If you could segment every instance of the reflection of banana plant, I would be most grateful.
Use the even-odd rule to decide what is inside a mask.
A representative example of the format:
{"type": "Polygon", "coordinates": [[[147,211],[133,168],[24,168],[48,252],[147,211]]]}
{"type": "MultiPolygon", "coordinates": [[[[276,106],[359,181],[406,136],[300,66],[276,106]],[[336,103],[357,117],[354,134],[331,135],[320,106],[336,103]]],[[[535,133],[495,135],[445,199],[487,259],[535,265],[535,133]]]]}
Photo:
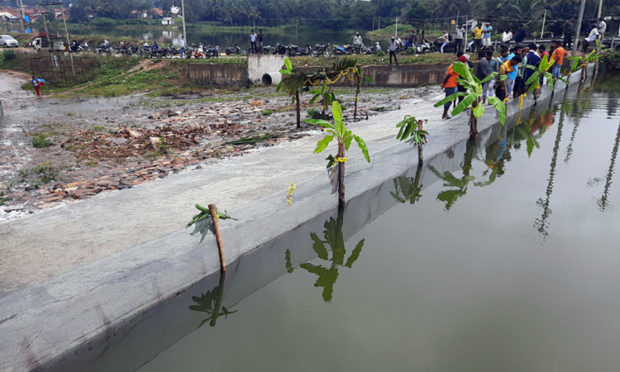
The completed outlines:
{"type": "MultiPolygon", "coordinates": [[[[329,263],[328,266],[315,265],[310,263],[304,263],[300,265],[301,268],[318,277],[313,286],[323,288],[322,295],[324,301],[329,302],[333,297],[333,288],[339,274],[339,268],[345,267],[351,268],[360,255],[365,242],[364,238],[358,242],[345,262],[347,253],[342,230],[344,213],[340,210],[336,219],[332,217],[324,223],[323,240],[316,234],[311,232],[311,238],[313,242],[313,248],[319,259],[329,263]],[[331,250],[331,258],[329,257],[330,253],[331,250]]],[[[293,272],[293,266],[290,260],[290,251],[284,256],[288,273],[293,272]]]]}
{"type": "Polygon", "coordinates": [[[564,115],[563,111],[561,111],[558,126],[558,130],[554,144],[552,159],[551,159],[548,183],[545,192],[545,199],[539,198],[536,203],[542,210],[541,217],[536,219],[533,225],[545,240],[548,235],[548,228],[549,224],[548,219],[552,212],[550,205],[550,198],[553,191],[553,182],[554,180],[560,143],[563,129],[564,115]]]}
{"type": "Polygon", "coordinates": [[[222,305],[223,299],[225,275],[221,275],[219,281],[219,285],[216,287],[198,297],[193,295],[192,299],[196,305],[190,305],[188,310],[199,312],[203,312],[208,315],[205,319],[201,321],[197,328],[199,328],[208,322],[211,327],[215,326],[218,318],[222,316],[226,319],[228,315],[238,312],[237,310],[231,311],[222,305]]]}
{"type": "Polygon", "coordinates": [[[405,203],[414,204],[420,200],[423,186],[421,183],[422,165],[418,164],[415,178],[412,178],[404,176],[400,176],[393,179],[394,187],[394,191],[389,194],[400,203],[405,203]]]}
{"type": "Polygon", "coordinates": [[[610,164],[606,178],[606,182],[604,188],[603,193],[601,197],[597,202],[598,205],[601,211],[605,211],[607,207],[607,203],[609,191],[611,185],[614,172],[615,164],[616,159],[620,143],[620,125],[619,125],[610,161],[610,164]]]}
{"type": "Polygon", "coordinates": [[[498,176],[504,175],[504,163],[510,159],[510,153],[508,149],[509,143],[506,133],[506,127],[503,127],[499,139],[498,139],[486,147],[485,163],[488,168],[482,172],[482,176],[488,176],[488,180],[474,183],[475,187],[485,187],[494,183],[498,176]]]}
{"type": "Polygon", "coordinates": [[[444,209],[449,210],[458,199],[466,194],[468,186],[476,177],[470,175],[473,156],[476,146],[475,141],[470,139],[467,144],[464,162],[462,169],[464,175],[460,178],[456,178],[452,173],[447,171],[442,174],[435,168],[429,165],[429,168],[436,176],[444,181],[443,186],[451,188],[451,189],[440,192],[437,196],[437,200],[447,203],[446,204],[444,209]]]}
{"type": "MultiPolygon", "coordinates": [[[[466,97],[452,110],[452,115],[455,116],[469,108],[471,110],[469,122],[470,128],[470,138],[474,138],[477,134],[477,120],[485,113],[485,108],[480,102],[482,95],[482,84],[496,77],[498,73],[494,72],[481,80],[476,77],[468,66],[461,62],[456,62],[452,64],[453,70],[459,75],[458,82],[469,92],[457,92],[441,100],[434,105],[436,107],[442,106],[447,103],[455,100],[459,97],[466,97]]],[[[506,108],[504,103],[496,97],[488,97],[488,101],[495,109],[498,113],[499,122],[503,126],[506,120],[506,108]]]]}
{"type": "Polygon", "coordinates": [[[599,62],[597,61],[604,55],[599,50],[600,45],[598,39],[596,42],[597,47],[589,53],[584,56],[572,56],[567,58],[573,62],[570,69],[569,75],[581,69],[581,78],[580,91],[587,78],[587,66],[591,63],[599,62]]]}
{"type": "Polygon", "coordinates": [[[316,153],[320,153],[325,150],[334,137],[337,141],[337,154],[335,158],[332,156],[328,157],[328,168],[335,167],[337,172],[338,177],[339,207],[344,209],[345,201],[345,195],[344,174],[345,170],[344,163],[347,161],[346,154],[352,142],[355,141],[362,152],[366,160],[370,162],[368,150],[364,140],[347,129],[342,117],[342,110],[337,100],[332,103],[332,111],[334,124],[324,120],[316,119],[307,119],[306,122],[310,124],[320,125],[325,128],[327,133],[323,139],[319,140],[314,151],[316,153]]]}

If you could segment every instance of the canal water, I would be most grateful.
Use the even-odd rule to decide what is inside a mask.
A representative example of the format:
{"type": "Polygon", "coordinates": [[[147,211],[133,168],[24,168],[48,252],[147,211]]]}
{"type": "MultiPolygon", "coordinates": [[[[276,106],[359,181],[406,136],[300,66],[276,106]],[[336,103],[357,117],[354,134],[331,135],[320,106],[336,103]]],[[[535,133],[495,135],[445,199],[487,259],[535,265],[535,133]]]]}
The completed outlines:
{"type": "Polygon", "coordinates": [[[234,263],[226,278],[210,277],[158,309],[148,311],[130,331],[105,350],[97,360],[62,370],[117,371],[393,371],[617,371],[620,361],[620,192],[617,161],[620,138],[620,84],[617,75],[609,76],[591,90],[566,95],[566,101],[540,102],[535,111],[523,112],[517,123],[493,127],[481,133],[478,140],[459,143],[420,169],[415,168],[350,202],[344,214],[334,212],[322,216],[234,263]]]}

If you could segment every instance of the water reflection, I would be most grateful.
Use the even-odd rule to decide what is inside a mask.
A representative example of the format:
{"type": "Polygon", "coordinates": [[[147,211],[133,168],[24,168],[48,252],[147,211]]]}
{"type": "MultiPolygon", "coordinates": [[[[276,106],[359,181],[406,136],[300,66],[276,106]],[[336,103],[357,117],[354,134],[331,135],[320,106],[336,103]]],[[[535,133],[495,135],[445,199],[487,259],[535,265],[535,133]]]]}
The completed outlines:
{"type": "Polygon", "coordinates": [[[439,178],[443,180],[444,182],[443,186],[451,189],[440,192],[437,196],[437,200],[445,202],[445,209],[449,210],[458,199],[466,194],[468,186],[476,177],[470,175],[472,167],[472,161],[476,146],[476,141],[471,139],[467,141],[465,154],[462,168],[463,176],[458,178],[448,171],[441,173],[435,168],[433,166],[429,166],[429,170],[439,178]]]}
{"type": "MultiPolygon", "coordinates": [[[[311,233],[310,236],[313,243],[312,247],[318,258],[326,263],[325,266],[308,263],[301,263],[299,267],[318,277],[313,286],[323,288],[322,297],[325,302],[330,302],[333,296],[334,286],[339,275],[339,268],[351,268],[360,255],[366,239],[360,240],[355,246],[346,260],[347,251],[345,245],[345,241],[343,233],[344,212],[339,209],[337,218],[330,217],[324,224],[323,238],[322,239],[315,233],[311,233]],[[331,259],[329,256],[331,250],[331,259]]],[[[285,264],[288,272],[291,273],[295,270],[291,262],[290,250],[285,251],[285,264]]]]}
{"type": "Polygon", "coordinates": [[[389,194],[400,203],[405,203],[414,204],[419,201],[422,195],[421,193],[423,186],[421,183],[421,178],[423,167],[420,163],[417,168],[415,177],[413,178],[404,176],[400,176],[393,179],[394,187],[394,191],[389,194]]]}
{"type": "MultiPolygon", "coordinates": [[[[550,165],[549,176],[547,186],[545,190],[545,198],[539,198],[535,203],[542,209],[540,218],[535,218],[534,226],[544,239],[546,239],[548,235],[549,222],[548,219],[552,212],[550,205],[550,198],[553,191],[553,184],[557,163],[559,149],[564,121],[564,111],[560,111],[560,118],[558,124],[558,128],[554,144],[552,157],[550,165]]],[[[553,112],[551,112],[551,122],[553,122],[553,112]]]]}
{"type": "Polygon", "coordinates": [[[216,324],[218,319],[222,316],[226,319],[230,315],[237,312],[237,310],[230,310],[223,306],[225,276],[223,273],[220,277],[218,286],[215,287],[200,296],[193,296],[192,300],[196,305],[189,305],[189,310],[193,311],[206,313],[207,317],[200,322],[197,328],[201,327],[208,322],[210,327],[214,327],[216,324]]]}
{"type": "Polygon", "coordinates": [[[597,204],[601,211],[605,211],[608,205],[608,200],[609,190],[611,185],[614,172],[615,164],[616,159],[620,142],[620,126],[619,124],[615,140],[614,147],[613,147],[610,161],[610,165],[607,173],[605,186],[601,198],[597,200],[597,204]]]}

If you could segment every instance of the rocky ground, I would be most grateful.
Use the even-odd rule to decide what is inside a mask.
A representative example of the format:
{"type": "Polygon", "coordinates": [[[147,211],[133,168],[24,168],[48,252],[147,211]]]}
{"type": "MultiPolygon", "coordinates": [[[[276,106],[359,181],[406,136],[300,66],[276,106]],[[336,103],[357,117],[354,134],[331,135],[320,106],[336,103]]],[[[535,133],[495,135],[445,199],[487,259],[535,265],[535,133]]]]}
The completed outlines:
{"type": "MultiPolygon", "coordinates": [[[[0,74],[1,85],[0,94],[5,114],[0,129],[0,221],[93,196],[104,191],[121,190],[226,157],[239,156],[258,147],[271,146],[281,141],[292,141],[318,129],[311,126],[296,129],[294,107],[288,97],[275,94],[275,88],[257,88],[250,90],[227,92],[213,90],[201,96],[166,98],[150,98],[138,95],[120,98],[79,100],[48,97],[36,100],[31,93],[19,90],[23,77],[0,74]]],[[[359,102],[360,117],[365,120],[380,112],[398,109],[400,100],[426,94],[427,88],[404,90],[371,90],[361,95],[359,102]]],[[[354,96],[342,92],[339,96],[345,106],[350,105],[345,111],[348,121],[352,121],[354,96]]],[[[308,109],[321,109],[304,105],[302,118],[306,118],[308,109]]]]}

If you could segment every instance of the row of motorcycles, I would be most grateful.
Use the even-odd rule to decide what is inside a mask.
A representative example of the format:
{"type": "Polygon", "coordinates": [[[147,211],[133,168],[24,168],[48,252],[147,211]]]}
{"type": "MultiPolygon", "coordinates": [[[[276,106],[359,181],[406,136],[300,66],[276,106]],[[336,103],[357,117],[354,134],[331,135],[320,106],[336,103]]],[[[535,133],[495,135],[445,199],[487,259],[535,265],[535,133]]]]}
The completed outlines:
{"type": "MultiPolygon", "coordinates": [[[[254,52],[265,54],[277,54],[291,56],[313,56],[350,55],[358,54],[373,55],[383,50],[377,41],[374,47],[348,44],[344,45],[318,44],[313,46],[307,45],[303,47],[293,44],[287,44],[265,45],[262,49],[254,52]]],[[[179,55],[179,49],[173,46],[167,47],[160,47],[156,44],[152,45],[145,44],[137,45],[122,43],[114,46],[107,40],[91,49],[86,41],[82,43],[74,41],[70,45],[71,51],[75,53],[93,51],[98,54],[135,56],[143,58],[169,58],[179,55]]],[[[191,48],[186,46],[183,58],[193,58],[197,59],[212,58],[217,58],[221,52],[219,45],[192,44],[191,48]]],[[[399,47],[399,51],[408,50],[418,54],[439,51],[442,41],[430,42],[426,39],[423,44],[415,44],[415,49],[412,45],[410,50],[408,46],[403,44],[399,47]]],[[[223,51],[226,55],[243,55],[253,52],[240,49],[240,45],[228,46],[223,51]]],[[[444,48],[444,52],[451,52],[454,48],[454,42],[452,41],[444,48]]]]}

